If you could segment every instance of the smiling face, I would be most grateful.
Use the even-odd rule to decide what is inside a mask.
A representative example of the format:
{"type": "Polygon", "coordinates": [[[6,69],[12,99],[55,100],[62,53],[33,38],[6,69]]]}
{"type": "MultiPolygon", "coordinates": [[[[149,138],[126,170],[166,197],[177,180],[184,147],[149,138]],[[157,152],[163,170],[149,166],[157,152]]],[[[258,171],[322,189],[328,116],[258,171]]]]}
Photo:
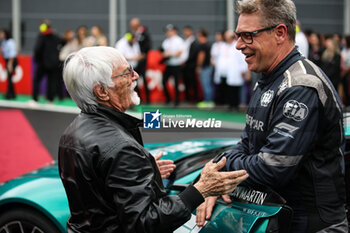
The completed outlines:
{"type": "Polygon", "coordinates": [[[132,106],[140,104],[140,99],[138,95],[134,90],[137,84],[137,81],[139,77],[137,73],[134,70],[132,75],[129,64],[123,63],[116,69],[114,71],[112,75],[112,80],[115,84],[114,87],[107,88],[108,97],[104,103],[108,106],[115,108],[122,112],[124,112],[132,106]],[[113,77],[121,74],[126,74],[118,77],[113,77]]]}
{"type": "MultiPolygon", "coordinates": [[[[239,50],[246,56],[245,60],[248,65],[248,69],[255,72],[260,72],[267,73],[271,71],[278,63],[278,44],[275,38],[275,29],[268,31],[264,31],[257,34],[253,36],[253,44],[247,44],[243,42],[241,38],[238,39],[236,47],[239,50]]],[[[236,32],[249,32],[258,30],[267,27],[262,25],[262,20],[258,13],[254,13],[252,14],[241,14],[239,17],[236,32]]]]}

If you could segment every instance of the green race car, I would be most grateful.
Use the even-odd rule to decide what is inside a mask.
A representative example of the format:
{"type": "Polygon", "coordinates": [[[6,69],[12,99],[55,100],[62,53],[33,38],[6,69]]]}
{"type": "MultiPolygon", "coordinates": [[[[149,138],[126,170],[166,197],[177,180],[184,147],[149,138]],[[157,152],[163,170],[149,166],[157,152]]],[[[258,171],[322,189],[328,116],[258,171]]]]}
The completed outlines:
{"type": "MultiPolygon", "coordinates": [[[[58,173],[58,164],[54,163],[0,185],[0,233],[61,233],[66,232],[66,223],[70,213],[66,194],[58,173]]],[[[289,228],[291,216],[291,211],[279,195],[270,190],[254,190],[239,186],[231,195],[233,202],[229,205],[219,200],[210,219],[203,228],[198,228],[195,223],[195,212],[189,221],[175,231],[175,233],[192,233],[197,232],[204,233],[227,232],[268,232],[275,227],[276,219],[281,223],[279,227],[289,228]]],[[[197,139],[199,140],[184,141],[172,143],[158,143],[146,144],[145,146],[152,154],[156,154],[160,151],[164,152],[163,159],[170,159],[175,161],[177,168],[168,179],[163,180],[170,196],[176,194],[198,177],[203,167],[209,160],[233,147],[239,139],[197,139]]]]}

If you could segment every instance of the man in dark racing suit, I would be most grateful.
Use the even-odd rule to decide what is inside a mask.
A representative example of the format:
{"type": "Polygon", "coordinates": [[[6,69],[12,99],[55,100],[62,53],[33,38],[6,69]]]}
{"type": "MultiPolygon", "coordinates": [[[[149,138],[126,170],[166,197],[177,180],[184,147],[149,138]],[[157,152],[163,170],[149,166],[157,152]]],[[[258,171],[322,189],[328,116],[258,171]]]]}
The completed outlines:
{"type": "Polygon", "coordinates": [[[161,232],[172,232],[188,220],[191,216],[191,212],[207,197],[213,195],[220,195],[231,192],[240,182],[249,176],[245,171],[218,172],[225,164],[225,158],[216,163],[210,162],[204,167],[198,182],[189,186],[178,195],[168,196],[163,186],[162,176],[167,176],[174,168],[173,161],[161,160],[156,161],[153,157],[143,146],[142,139],[138,128],[140,120],[124,113],[131,105],[139,104],[140,99],[134,90],[139,77],[119,51],[111,47],[98,46],[85,48],[71,55],[67,59],[64,70],[64,80],[68,91],[75,102],[82,111],[66,129],[60,140],[59,147],[59,172],[67,194],[71,214],[67,224],[68,233],[78,232],[117,233],[161,232]]]}
{"type": "MultiPolygon", "coordinates": [[[[342,104],[335,89],[327,77],[315,64],[301,56],[295,45],[296,11],[294,3],[290,0],[244,0],[238,2],[239,17],[236,34],[238,39],[236,47],[246,56],[246,60],[249,70],[262,73],[262,77],[257,83],[246,114],[246,125],[237,147],[224,155],[228,159],[224,170],[245,169],[251,175],[243,184],[255,187],[270,187],[286,199],[288,205],[292,208],[294,213],[292,221],[291,232],[348,232],[348,224],[346,218],[345,203],[344,164],[343,149],[345,144],[342,117],[342,104]]],[[[197,225],[202,226],[205,218],[209,219],[214,204],[217,198],[210,198],[197,209],[197,225]]],[[[230,201],[226,195],[225,200],[230,201]]]]}

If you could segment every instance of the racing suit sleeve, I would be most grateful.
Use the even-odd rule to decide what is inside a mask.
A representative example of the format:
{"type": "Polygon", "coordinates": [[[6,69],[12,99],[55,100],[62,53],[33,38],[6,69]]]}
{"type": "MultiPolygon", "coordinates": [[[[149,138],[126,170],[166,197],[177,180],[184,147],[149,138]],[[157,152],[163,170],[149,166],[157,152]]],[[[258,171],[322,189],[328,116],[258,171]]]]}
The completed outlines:
{"type": "Polygon", "coordinates": [[[255,133],[253,132],[248,132],[249,129],[247,125],[241,137],[241,140],[235,148],[224,155],[227,159],[225,170],[235,170],[244,169],[248,172],[249,178],[244,183],[250,186],[267,186],[273,188],[279,188],[285,186],[295,173],[299,163],[307,152],[311,149],[312,143],[317,133],[319,121],[319,113],[322,108],[316,91],[311,88],[300,86],[294,86],[283,91],[277,98],[271,120],[267,127],[267,136],[263,138],[259,138],[259,140],[264,140],[263,146],[255,154],[249,152],[253,151],[254,146],[248,138],[248,133],[255,133]]]}
{"type": "Polygon", "coordinates": [[[155,161],[152,155],[146,154],[147,152],[135,146],[125,142],[121,149],[117,151],[117,156],[109,161],[105,161],[104,169],[109,172],[106,175],[106,184],[108,191],[112,194],[118,217],[120,221],[124,233],[159,232],[172,232],[186,222],[190,217],[193,210],[204,201],[202,195],[191,185],[181,193],[179,195],[167,196],[162,184],[162,180],[155,161]]]}

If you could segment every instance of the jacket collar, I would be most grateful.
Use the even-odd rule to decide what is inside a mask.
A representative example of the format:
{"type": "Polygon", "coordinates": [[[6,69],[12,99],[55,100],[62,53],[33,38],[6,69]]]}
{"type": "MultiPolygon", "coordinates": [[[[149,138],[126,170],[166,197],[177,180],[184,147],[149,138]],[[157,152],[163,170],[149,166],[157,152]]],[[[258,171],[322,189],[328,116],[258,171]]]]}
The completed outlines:
{"type": "Polygon", "coordinates": [[[297,61],[303,58],[299,51],[298,51],[296,47],[276,66],[270,73],[269,73],[265,75],[263,73],[260,79],[258,80],[259,84],[266,85],[272,82],[277,78],[281,76],[285,71],[287,69],[293,64],[297,61]]]}
{"type": "Polygon", "coordinates": [[[125,128],[142,146],[144,144],[143,143],[141,135],[139,129],[140,126],[142,126],[142,120],[139,119],[122,112],[121,112],[116,109],[100,104],[98,104],[96,114],[101,115],[110,119],[115,122],[116,122],[125,128]]]}

